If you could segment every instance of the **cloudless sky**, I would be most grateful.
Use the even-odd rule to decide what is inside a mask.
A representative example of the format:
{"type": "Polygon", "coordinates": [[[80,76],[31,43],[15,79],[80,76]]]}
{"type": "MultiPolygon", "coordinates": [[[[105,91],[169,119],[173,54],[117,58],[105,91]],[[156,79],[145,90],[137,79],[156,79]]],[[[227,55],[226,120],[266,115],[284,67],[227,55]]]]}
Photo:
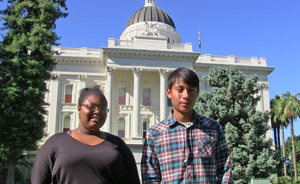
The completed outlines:
{"type": "MultiPolygon", "coordinates": [[[[224,56],[233,55],[240,57],[266,57],[268,66],[276,67],[274,71],[269,75],[269,83],[270,99],[274,98],[276,94],[281,95],[288,91],[293,95],[300,92],[299,81],[300,58],[299,54],[300,36],[300,0],[184,0],[156,0],[156,5],[168,13],[174,21],[177,31],[181,37],[181,42],[184,43],[188,42],[193,43],[193,50],[199,53],[198,40],[198,27],[201,26],[201,32],[202,54],[208,54],[224,56]]],[[[67,0],[67,4],[69,16],[67,18],[58,20],[56,32],[61,38],[60,42],[62,47],[81,48],[79,47],[97,48],[106,47],[108,44],[108,38],[114,38],[118,39],[126,27],[127,22],[133,13],[144,6],[145,0],[87,0],[67,0]]],[[[300,135],[300,121],[299,119],[294,122],[295,135],[300,135]]],[[[0,5],[1,10],[5,8],[8,0],[4,0],[0,5]]],[[[285,138],[290,137],[290,126],[285,131],[285,138]]]]}

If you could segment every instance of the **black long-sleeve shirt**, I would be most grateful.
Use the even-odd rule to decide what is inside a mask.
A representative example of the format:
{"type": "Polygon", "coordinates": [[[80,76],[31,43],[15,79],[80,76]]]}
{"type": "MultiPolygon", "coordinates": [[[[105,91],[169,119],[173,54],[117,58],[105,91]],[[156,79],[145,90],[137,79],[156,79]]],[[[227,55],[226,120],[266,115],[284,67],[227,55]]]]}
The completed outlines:
{"type": "Polygon", "coordinates": [[[53,184],[63,184],[67,183],[78,184],[90,183],[97,184],[136,184],[140,183],[137,170],[136,164],[132,153],[123,140],[118,137],[108,133],[102,132],[105,136],[104,142],[94,146],[90,146],[82,143],[74,139],[66,133],[60,133],[53,136],[44,144],[37,154],[33,168],[32,180],[32,184],[44,184],[53,182],[53,184]]]}

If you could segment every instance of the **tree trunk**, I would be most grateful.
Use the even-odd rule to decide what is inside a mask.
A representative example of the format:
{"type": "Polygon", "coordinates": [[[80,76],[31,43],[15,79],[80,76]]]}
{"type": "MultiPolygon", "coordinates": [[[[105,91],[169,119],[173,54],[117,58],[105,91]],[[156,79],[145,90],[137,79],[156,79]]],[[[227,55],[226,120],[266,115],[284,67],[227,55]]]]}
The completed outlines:
{"type": "Polygon", "coordinates": [[[2,150],[3,154],[3,159],[1,164],[2,166],[1,177],[1,181],[0,179],[1,184],[6,183],[4,182],[5,178],[4,180],[4,174],[6,169],[4,168],[6,168],[7,156],[7,150],[3,148],[1,148],[3,151],[2,150]]]}
{"type": "Polygon", "coordinates": [[[17,156],[18,156],[17,152],[9,152],[8,159],[8,166],[7,175],[6,184],[15,184],[14,179],[15,173],[15,169],[17,162],[17,156]]]}
{"type": "Polygon", "coordinates": [[[279,152],[281,152],[280,145],[280,127],[278,127],[277,130],[277,136],[278,142],[277,140],[279,148],[279,152]]]}
{"type": "Polygon", "coordinates": [[[297,166],[296,154],[295,150],[294,135],[293,120],[293,118],[290,118],[291,135],[292,139],[292,145],[293,155],[294,167],[294,171],[295,175],[294,173],[295,178],[295,182],[298,182],[297,166]]]}
{"type": "MultiPolygon", "coordinates": [[[[287,159],[286,158],[285,143],[284,136],[284,126],[283,122],[281,122],[281,126],[282,140],[283,151],[283,155],[284,159],[287,159]]],[[[285,160],[284,161],[284,175],[287,176],[287,171],[286,160],[285,160]]]]}
{"type": "Polygon", "coordinates": [[[278,145],[277,138],[277,129],[275,126],[273,129],[274,135],[275,148],[277,151],[280,146],[278,145]]]}

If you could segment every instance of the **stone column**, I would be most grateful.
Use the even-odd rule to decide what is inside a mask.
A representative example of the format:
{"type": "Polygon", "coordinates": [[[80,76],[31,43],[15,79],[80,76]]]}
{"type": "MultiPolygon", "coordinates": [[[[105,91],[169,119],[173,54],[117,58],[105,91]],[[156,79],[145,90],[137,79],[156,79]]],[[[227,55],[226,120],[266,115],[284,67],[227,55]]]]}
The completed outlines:
{"type": "Polygon", "coordinates": [[[167,84],[166,80],[169,70],[165,69],[159,69],[160,77],[160,121],[164,120],[167,116],[167,97],[166,92],[167,84]]]}
{"type": "MultiPolygon", "coordinates": [[[[80,90],[86,87],[86,83],[87,75],[83,75],[82,74],[78,75],[79,82],[78,83],[78,90],[76,90],[77,95],[76,93],[77,100],[76,98],[75,103],[78,103],[78,100],[80,96],[80,90]]],[[[74,118],[74,125],[76,129],[78,127],[80,122],[79,123],[79,118],[74,118]]],[[[78,116],[78,112],[76,112],[77,114],[78,116]]]]}
{"type": "Polygon", "coordinates": [[[199,73],[198,77],[199,75],[199,92],[202,90],[207,91],[207,88],[205,82],[203,78],[204,78],[204,74],[203,73],[201,77],[199,73]]]}
{"type": "Polygon", "coordinates": [[[113,133],[112,130],[112,126],[113,120],[112,116],[113,106],[113,80],[115,69],[115,67],[107,66],[106,65],[107,77],[107,95],[106,94],[107,102],[108,102],[107,107],[109,108],[109,112],[108,112],[106,121],[104,125],[103,130],[108,132],[113,133]]]}
{"type": "MultiPolygon", "coordinates": [[[[262,112],[269,111],[270,107],[269,94],[269,83],[265,82],[259,82],[257,83],[257,87],[259,90],[258,96],[259,94],[261,97],[261,98],[257,105],[257,110],[262,112]]],[[[272,138],[272,131],[271,129],[266,132],[266,138],[272,138]]],[[[269,119],[268,124],[271,128],[271,120],[270,121],[269,119]]]]}
{"type": "Polygon", "coordinates": [[[140,130],[141,125],[140,118],[140,78],[142,70],[141,68],[135,68],[134,66],[133,70],[134,78],[134,98],[133,111],[133,115],[132,132],[132,137],[141,137],[140,130]]]}
{"type": "Polygon", "coordinates": [[[205,80],[200,80],[199,85],[199,92],[202,90],[207,91],[205,82],[203,81],[205,80]]]}
{"type": "MultiPolygon", "coordinates": [[[[260,84],[261,90],[261,96],[262,108],[262,112],[269,111],[270,109],[270,103],[269,92],[269,88],[270,84],[267,82],[265,82],[260,84]]],[[[267,131],[266,138],[272,138],[272,131],[271,129],[267,131]]],[[[271,120],[269,120],[268,123],[271,128],[271,120]]]]}
{"type": "MultiPolygon", "coordinates": [[[[58,126],[58,122],[59,122],[57,118],[58,116],[57,106],[59,98],[59,93],[58,88],[59,90],[59,82],[60,74],[56,74],[52,73],[51,76],[51,89],[49,90],[50,94],[50,104],[48,120],[47,125],[48,123],[48,137],[50,137],[56,133],[58,133],[59,128],[58,126]]],[[[64,95],[62,94],[60,94],[60,95],[64,95]]]]}
{"type": "Polygon", "coordinates": [[[79,94],[80,90],[86,87],[86,83],[87,75],[78,75],[79,82],[78,85],[79,90],[78,91],[78,95],[77,95],[79,98],[79,94]]]}
{"type": "Polygon", "coordinates": [[[259,90],[259,94],[257,94],[261,96],[260,102],[259,100],[258,104],[258,108],[257,109],[263,112],[267,110],[269,110],[270,106],[269,97],[269,83],[265,82],[259,82],[257,83],[257,87],[259,90]]]}
{"type": "Polygon", "coordinates": [[[262,99],[261,99],[263,102],[262,101],[263,105],[263,111],[266,111],[270,109],[270,103],[269,98],[270,100],[269,95],[269,88],[270,84],[266,82],[267,83],[262,83],[262,87],[261,85],[262,91],[262,99]]]}

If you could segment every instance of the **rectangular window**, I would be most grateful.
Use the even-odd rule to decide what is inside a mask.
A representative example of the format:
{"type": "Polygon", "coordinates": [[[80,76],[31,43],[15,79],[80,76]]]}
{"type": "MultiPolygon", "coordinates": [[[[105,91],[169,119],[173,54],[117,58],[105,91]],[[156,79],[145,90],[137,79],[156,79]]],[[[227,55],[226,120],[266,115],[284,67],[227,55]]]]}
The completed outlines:
{"type": "Polygon", "coordinates": [[[119,137],[124,138],[125,136],[125,119],[124,118],[120,118],[118,122],[118,135],[119,137]]]}
{"type": "Polygon", "coordinates": [[[150,106],[150,89],[144,89],[143,92],[143,105],[146,106],[150,106]]]}
{"type": "Polygon", "coordinates": [[[148,121],[147,119],[143,121],[143,138],[145,138],[147,130],[149,129],[149,119],[148,121]]]}
{"type": "Polygon", "coordinates": [[[121,105],[125,105],[125,100],[126,92],[126,88],[119,88],[119,99],[118,104],[121,105]]]}
{"type": "Polygon", "coordinates": [[[74,86],[70,85],[66,85],[65,90],[65,103],[71,103],[72,101],[72,87],[74,86]]]}
{"type": "Polygon", "coordinates": [[[64,118],[63,127],[63,132],[65,132],[70,131],[70,118],[71,117],[67,116],[64,118]]]}

